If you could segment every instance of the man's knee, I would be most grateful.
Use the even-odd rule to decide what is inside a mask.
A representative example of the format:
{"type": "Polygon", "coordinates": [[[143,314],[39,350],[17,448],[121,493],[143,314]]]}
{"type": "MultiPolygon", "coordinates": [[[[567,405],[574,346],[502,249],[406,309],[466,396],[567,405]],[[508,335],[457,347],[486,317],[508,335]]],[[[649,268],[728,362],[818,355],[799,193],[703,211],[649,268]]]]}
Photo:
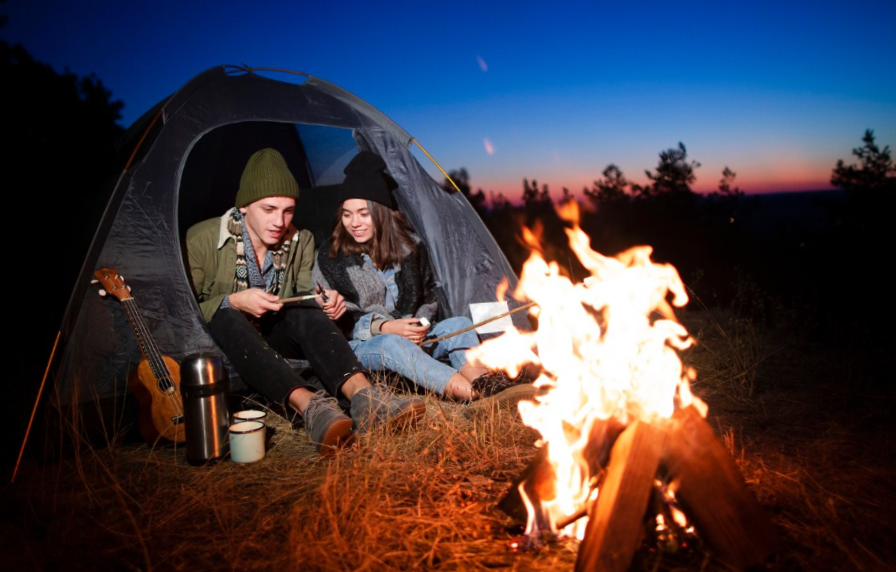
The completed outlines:
{"type": "Polygon", "coordinates": [[[342,332],[334,322],[319,308],[300,307],[288,310],[284,319],[287,326],[294,336],[299,336],[300,338],[321,341],[325,340],[332,341],[334,335],[344,340],[342,332]]]}
{"type": "Polygon", "coordinates": [[[240,312],[231,308],[220,308],[214,314],[208,324],[213,336],[218,335],[224,335],[245,329],[247,327],[252,327],[248,319],[240,312]]]}
{"type": "Polygon", "coordinates": [[[317,307],[310,307],[306,305],[301,305],[280,311],[284,313],[284,319],[291,324],[298,326],[302,326],[311,323],[319,323],[322,321],[330,322],[329,318],[317,307]]]}

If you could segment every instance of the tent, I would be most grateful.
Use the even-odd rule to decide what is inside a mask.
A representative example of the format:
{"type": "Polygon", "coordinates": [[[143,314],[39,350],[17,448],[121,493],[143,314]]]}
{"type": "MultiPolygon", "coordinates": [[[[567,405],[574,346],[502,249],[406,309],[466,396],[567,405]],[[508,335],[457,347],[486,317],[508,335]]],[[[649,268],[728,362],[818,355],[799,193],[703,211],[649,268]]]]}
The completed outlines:
{"type": "MultiPolygon", "coordinates": [[[[145,336],[164,355],[178,361],[197,352],[220,352],[211,338],[194,297],[185,264],[182,241],[189,226],[198,221],[221,214],[232,205],[242,169],[251,154],[262,147],[274,147],[284,155],[302,190],[295,223],[312,231],[318,245],[332,228],[336,208],[335,189],[343,178],[342,168],[361,149],[381,154],[399,186],[395,198],[425,242],[433,264],[442,306],[452,315],[469,315],[469,303],[495,302],[498,285],[506,279],[512,292],[518,280],[501,250],[463,194],[441,186],[423,169],[411,151],[412,137],[374,107],[341,88],[301,72],[223,65],[203,72],[145,114],[127,132],[132,155],[114,187],[68,303],[60,331],[61,344],[55,360],[56,405],[92,402],[117,405],[127,399],[127,375],[143,357],[133,324],[116,296],[101,296],[93,274],[99,268],[114,268],[131,290],[145,336]]],[[[224,357],[232,388],[245,387],[224,357]]],[[[514,313],[514,325],[523,331],[530,328],[523,313],[514,313]]],[[[510,309],[525,303],[507,294],[510,309]]]]}

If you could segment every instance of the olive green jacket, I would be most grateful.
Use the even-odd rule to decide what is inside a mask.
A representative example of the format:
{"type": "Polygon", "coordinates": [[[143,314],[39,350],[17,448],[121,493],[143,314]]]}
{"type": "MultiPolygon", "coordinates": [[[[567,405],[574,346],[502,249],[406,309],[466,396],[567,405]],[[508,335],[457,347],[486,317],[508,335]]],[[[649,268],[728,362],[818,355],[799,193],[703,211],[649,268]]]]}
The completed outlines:
{"type": "MultiPolygon", "coordinates": [[[[226,296],[232,292],[234,282],[236,265],[236,239],[227,229],[229,211],[221,217],[209,219],[195,224],[187,231],[186,246],[193,288],[205,320],[209,321],[218,309],[226,296]]],[[[311,275],[314,258],[314,241],[312,233],[307,230],[299,230],[291,226],[290,230],[294,233],[285,275],[279,293],[280,299],[294,296],[301,292],[311,291],[311,275]]]]}

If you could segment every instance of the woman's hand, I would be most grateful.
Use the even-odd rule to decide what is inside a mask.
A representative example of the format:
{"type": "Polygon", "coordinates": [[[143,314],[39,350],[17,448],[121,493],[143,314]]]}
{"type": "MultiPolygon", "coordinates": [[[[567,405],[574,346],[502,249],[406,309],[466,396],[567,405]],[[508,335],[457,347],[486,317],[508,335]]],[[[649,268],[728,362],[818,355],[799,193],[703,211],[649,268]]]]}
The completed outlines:
{"type": "Polygon", "coordinates": [[[382,324],[380,328],[380,332],[398,335],[406,338],[415,343],[421,342],[424,339],[429,327],[421,325],[418,318],[404,318],[402,319],[391,320],[382,324]]]}

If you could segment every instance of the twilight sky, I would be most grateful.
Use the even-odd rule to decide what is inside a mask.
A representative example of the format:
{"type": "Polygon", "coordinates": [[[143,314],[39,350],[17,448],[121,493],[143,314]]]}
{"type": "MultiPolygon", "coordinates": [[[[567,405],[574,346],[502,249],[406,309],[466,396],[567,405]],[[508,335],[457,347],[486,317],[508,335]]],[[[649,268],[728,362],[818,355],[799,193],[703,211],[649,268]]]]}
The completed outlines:
{"type": "MultiPolygon", "coordinates": [[[[577,195],[614,162],[630,180],[645,183],[644,171],[656,168],[659,152],[684,142],[690,159],[700,162],[695,191],[715,190],[725,165],[737,173],[736,185],[746,192],[825,189],[838,158],[853,163],[851,149],[860,145],[865,129],[873,129],[879,146],[896,144],[896,0],[737,2],[503,2],[408,2],[171,0],[6,0],[0,9],[9,18],[0,38],[23,45],[38,60],[82,76],[94,73],[124,106],[124,127],[197,74],[215,65],[234,64],[295,70],[335,83],[374,105],[416,138],[446,171],[466,167],[473,187],[519,199],[524,178],[548,184],[556,197],[564,186],[577,195]]],[[[424,155],[415,153],[437,181],[443,177],[424,155]]]]}

